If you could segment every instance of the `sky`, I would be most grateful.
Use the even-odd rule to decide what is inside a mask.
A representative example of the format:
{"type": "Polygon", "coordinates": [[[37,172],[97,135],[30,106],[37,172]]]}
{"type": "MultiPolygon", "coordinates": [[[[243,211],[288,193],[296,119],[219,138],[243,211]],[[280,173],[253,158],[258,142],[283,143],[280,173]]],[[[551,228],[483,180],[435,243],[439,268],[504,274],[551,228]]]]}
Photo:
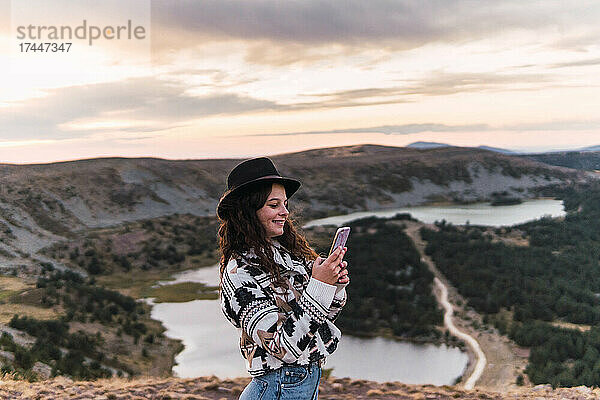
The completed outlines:
{"type": "Polygon", "coordinates": [[[106,156],[157,157],[172,159],[239,158],[299,151],[313,148],[371,143],[401,147],[416,141],[440,142],[460,146],[490,146],[534,152],[600,146],[600,2],[585,0],[532,1],[486,0],[393,1],[373,0],[210,0],[194,1],[106,0],[102,2],[57,0],[0,0],[0,163],[38,163],[106,156]],[[35,31],[40,27],[80,27],[85,19],[87,26],[108,27],[111,38],[86,39],[49,38],[49,30],[35,31]],[[22,45],[27,42],[73,43],[68,52],[22,52],[22,45]],[[143,30],[144,38],[114,38],[115,26],[129,22],[143,30]],[[33,26],[33,34],[19,38],[19,27],[33,26]]]}

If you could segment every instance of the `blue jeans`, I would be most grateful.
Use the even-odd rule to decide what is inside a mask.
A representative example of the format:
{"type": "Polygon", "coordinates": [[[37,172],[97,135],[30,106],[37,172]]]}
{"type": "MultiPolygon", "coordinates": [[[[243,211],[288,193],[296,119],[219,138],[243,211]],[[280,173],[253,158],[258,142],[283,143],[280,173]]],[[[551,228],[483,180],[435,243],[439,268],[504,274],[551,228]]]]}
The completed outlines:
{"type": "Polygon", "coordinates": [[[306,366],[286,365],[276,370],[262,376],[254,377],[241,394],[238,400],[317,400],[319,383],[321,375],[321,369],[317,363],[312,363],[306,366]]]}

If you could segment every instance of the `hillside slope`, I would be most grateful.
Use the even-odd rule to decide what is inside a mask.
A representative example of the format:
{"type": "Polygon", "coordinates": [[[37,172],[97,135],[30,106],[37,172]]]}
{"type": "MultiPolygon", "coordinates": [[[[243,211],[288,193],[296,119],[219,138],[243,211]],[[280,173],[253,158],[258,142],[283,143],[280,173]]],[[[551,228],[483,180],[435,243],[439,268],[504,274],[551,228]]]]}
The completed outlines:
{"type": "MultiPolygon", "coordinates": [[[[52,261],[37,252],[43,248],[88,228],[119,225],[125,222],[158,217],[177,213],[201,216],[214,215],[215,206],[224,188],[227,172],[241,160],[233,159],[201,160],[168,160],[148,158],[107,158],[32,165],[0,165],[0,267],[14,267],[52,261]]],[[[299,178],[304,184],[294,198],[292,208],[304,219],[351,212],[414,205],[435,201],[489,201],[495,194],[524,198],[533,197],[544,187],[586,179],[586,172],[551,166],[531,160],[476,149],[453,147],[427,150],[370,145],[361,145],[313,150],[273,156],[282,174],[299,178]]]]}
{"type": "MultiPolygon", "coordinates": [[[[182,161],[110,158],[37,165],[0,165],[0,270],[16,279],[5,279],[6,287],[0,287],[0,312],[4,323],[10,320],[13,328],[30,331],[41,340],[37,331],[48,321],[70,334],[57,345],[75,347],[78,338],[83,337],[99,346],[89,357],[97,361],[90,372],[84,368],[81,377],[97,372],[106,375],[102,355],[120,352],[120,359],[110,359],[106,366],[139,376],[153,369],[157,360],[166,360],[160,367],[161,371],[169,369],[178,344],[162,337],[162,328],[149,320],[147,310],[122,306],[133,302],[132,298],[122,299],[121,295],[137,297],[172,268],[183,269],[200,266],[203,260],[214,264],[214,208],[223,189],[227,172],[240,160],[196,160],[182,161]],[[89,279],[60,273],[68,267],[90,274],[89,279]],[[36,320],[12,319],[12,313],[33,316],[36,320]],[[97,284],[122,293],[99,289],[97,284]]],[[[371,210],[435,201],[468,201],[485,200],[495,196],[533,197],[548,187],[585,179],[585,173],[476,149],[454,148],[424,150],[364,145],[314,150],[273,157],[282,174],[299,178],[305,184],[293,199],[292,206],[303,219],[367,209],[371,210]]],[[[28,352],[51,364],[61,358],[58,352],[51,357],[37,352],[38,347],[20,348],[5,336],[3,349],[14,354],[28,352]]],[[[15,362],[16,366],[28,372],[31,362],[15,362]]],[[[88,362],[80,357],[81,365],[88,362]]]]}
{"type": "Polygon", "coordinates": [[[569,152],[559,152],[540,154],[536,154],[524,155],[523,157],[551,165],[559,166],[576,169],[592,171],[600,171],[600,151],[571,151],[569,152]]]}
{"type": "MultiPolygon", "coordinates": [[[[214,215],[215,206],[224,188],[227,172],[240,161],[235,159],[205,160],[182,160],[106,158],[33,165],[0,165],[0,265],[31,265],[30,256],[38,262],[49,261],[37,253],[40,249],[82,230],[178,213],[188,213],[199,216],[214,215]]],[[[526,198],[535,196],[540,189],[551,185],[585,179],[585,172],[552,166],[531,160],[470,148],[415,149],[369,145],[361,145],[311,150],[272,157],[283,175],[294,176],[305,183],[294,198],[293,208],[306,219],[350,212],[414,205],[435,201],[480,201],[492,199],[494,193],[526,198]]]]}
{"type": "MultiPolygon", "coordinates": [[[[5,381],[0,388],[0,397],[8,399],[32,399],[47,400],[60,398],[79,399],[112,399],[116,400],[133,399],[181,399],[194,400],[223,399],[228,400],[237,399],[250,378],[242,378],[227,380],[220,380],[215,377],[200,377],[193,379],[138,379],[134,380],[116,379],[101,380],[94,382],[73,382],[68,379],[62,378],[34,383],[5,381]]],[[[493,400],[508,399],[575,399],[580,400],[597,399],[600,395],[600,389],[591,389],[583,386],[569,389],[564,388],[553,390],[548,384],[505,393],[492,392],[477,389],[468,391],[452,386],[437,387],[430,385],[408,385],[396,382],[389,383],[345,379],[322,379],[319,390],[319,400],[397,399],[409,400],[426,399],[462,399],[466,400],[483,399],[493,400]]]]}

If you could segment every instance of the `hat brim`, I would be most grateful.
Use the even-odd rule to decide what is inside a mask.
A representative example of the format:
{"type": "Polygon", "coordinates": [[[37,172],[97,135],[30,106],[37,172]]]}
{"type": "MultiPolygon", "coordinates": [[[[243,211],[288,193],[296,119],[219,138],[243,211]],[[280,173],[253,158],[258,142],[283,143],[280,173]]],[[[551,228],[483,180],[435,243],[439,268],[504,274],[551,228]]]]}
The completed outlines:
{"type": "Polygon", "coordinates": [[[284,186],[286,193],[287,197],[289,198],[300,188],[301,184],[300,182],[294,179],[275,176],[268,176],[266,177],[261,177],[244,183],[238,186],[233,189],[226,192],[219,201],[217,208],[217,215],[220,219],[223,215],[222,210],[222,205],[224,201],[233,194],[244,190],[259,182],[270,181],[274,183],[280,183],[284,186]]]}

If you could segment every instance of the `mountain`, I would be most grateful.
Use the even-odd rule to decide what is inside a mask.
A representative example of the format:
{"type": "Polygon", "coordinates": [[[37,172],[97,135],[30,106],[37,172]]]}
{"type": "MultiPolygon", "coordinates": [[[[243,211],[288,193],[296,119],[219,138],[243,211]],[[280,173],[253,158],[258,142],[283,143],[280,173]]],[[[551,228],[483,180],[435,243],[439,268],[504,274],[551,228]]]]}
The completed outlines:
{"type": "Polygon", "coordinates": [[[600,145],[596,145],[596,146],[585,147],[585,148],[580,149],[580,151],[600,151],[600,145]]]}
{"type": "MultiPolygon", "coordinates": [[[[225,187],[226,175],[241,159],[169,160],[150,158],[102,158],[45,164],[25,165],[0,164],[0,261],[12,266],[47,260],[37,251],[86,229],[119,225],[125,222],[184,213],[200,216],[213,216],[216,204],[225,187]]],[[[370,209],[379,209],[421,204],[433,201],[483,201],[491,199],[493,193],[503,192],[523,198],[532,197],[543,187],[585,179],[584,173],[565,168],[555,167],[532,160],[471,148],[450,147],[430,149],[422,149],[369,145],[359,145],[319,149],[272,156],[282,175],[299,178],[304,184],[293,199],[294,209],[301,219],[307,219],[370,209]]]]}
{"type": "MultiPolygon", "coordinates": [[[[456,147],[451,145],[443,143],[418,141],[419,142],[414,142],[406,146],[407,148],[422,149],[444,148],[447,147],[456,147]]],[[[510,150],[488,146],[482,145],[476,148],[504,154],[518,154],[515,152],[510,150]]]]}
{"type": "MultiPolygon", "coordinates": [[[[204,296],[214,296],[210,287],[176,287],[159,293],[151,287],[156,281],[168,279],[175,271],[215,264],[216,219],[213,211],[224,189],[227,174],[241,159],[196,160],[168,160],[152,158],[102,158],[35,165],[0,165],[0,265],[5,272],[0,278],[0,286],[10,288],[0,292],[0,330],[11,334],[2,336],[0,358],[19,354],[12,365],[21,379],[35,369],[36,376],[49,377],[55,367],[58,374],[88,379],[117,375],[125,376],[158,375],[170,370],[181,345],[163,335],[163,328],[150,318],[149,306],[133,298],[170,296],[174,290],[197,296],[199,290],[205,290],[204,296]],[[51,339],[54,346],[49,354],[33,344],[51,339]]],[[[367,145],[315,149],[272,156],[282,175],[298,178],[304,184],[290,202],[299,222],[328,215],[420,204],[437,201],[464,202],[489,200],[498,195],[525,198],[550,193],[552,187],[589,179],[585,172],[544,164],[534,160],[472,148],[450,147],[422,149],[367,145]]]]}
{"type": "Polygon", "coordinates": [[[581,151],[555,152],[548,153],[523,155],[523,157],[533,160],[545,163],[549,165],[558,166],[581,170],[592,171],[600,171],[600,151],[590,151],[592,150],[585,151],[581,151]]]}
{"type": "Polygon", "coordinates": [[[452,146],[447,144],[434,142],[429,142],[417,141],[419,142],[414,142],[406,146],[407,148],[424,149],[439,148],[446,147],[450,147],[452,146]]]}
{"type": "Polygon", "coordinates": [[[477,147],[480,149],[496,152],[504,154],[510,154],[514,155],[518,153],[515,152],[510,150],[499,148],[482,145],[477,147]]]}

